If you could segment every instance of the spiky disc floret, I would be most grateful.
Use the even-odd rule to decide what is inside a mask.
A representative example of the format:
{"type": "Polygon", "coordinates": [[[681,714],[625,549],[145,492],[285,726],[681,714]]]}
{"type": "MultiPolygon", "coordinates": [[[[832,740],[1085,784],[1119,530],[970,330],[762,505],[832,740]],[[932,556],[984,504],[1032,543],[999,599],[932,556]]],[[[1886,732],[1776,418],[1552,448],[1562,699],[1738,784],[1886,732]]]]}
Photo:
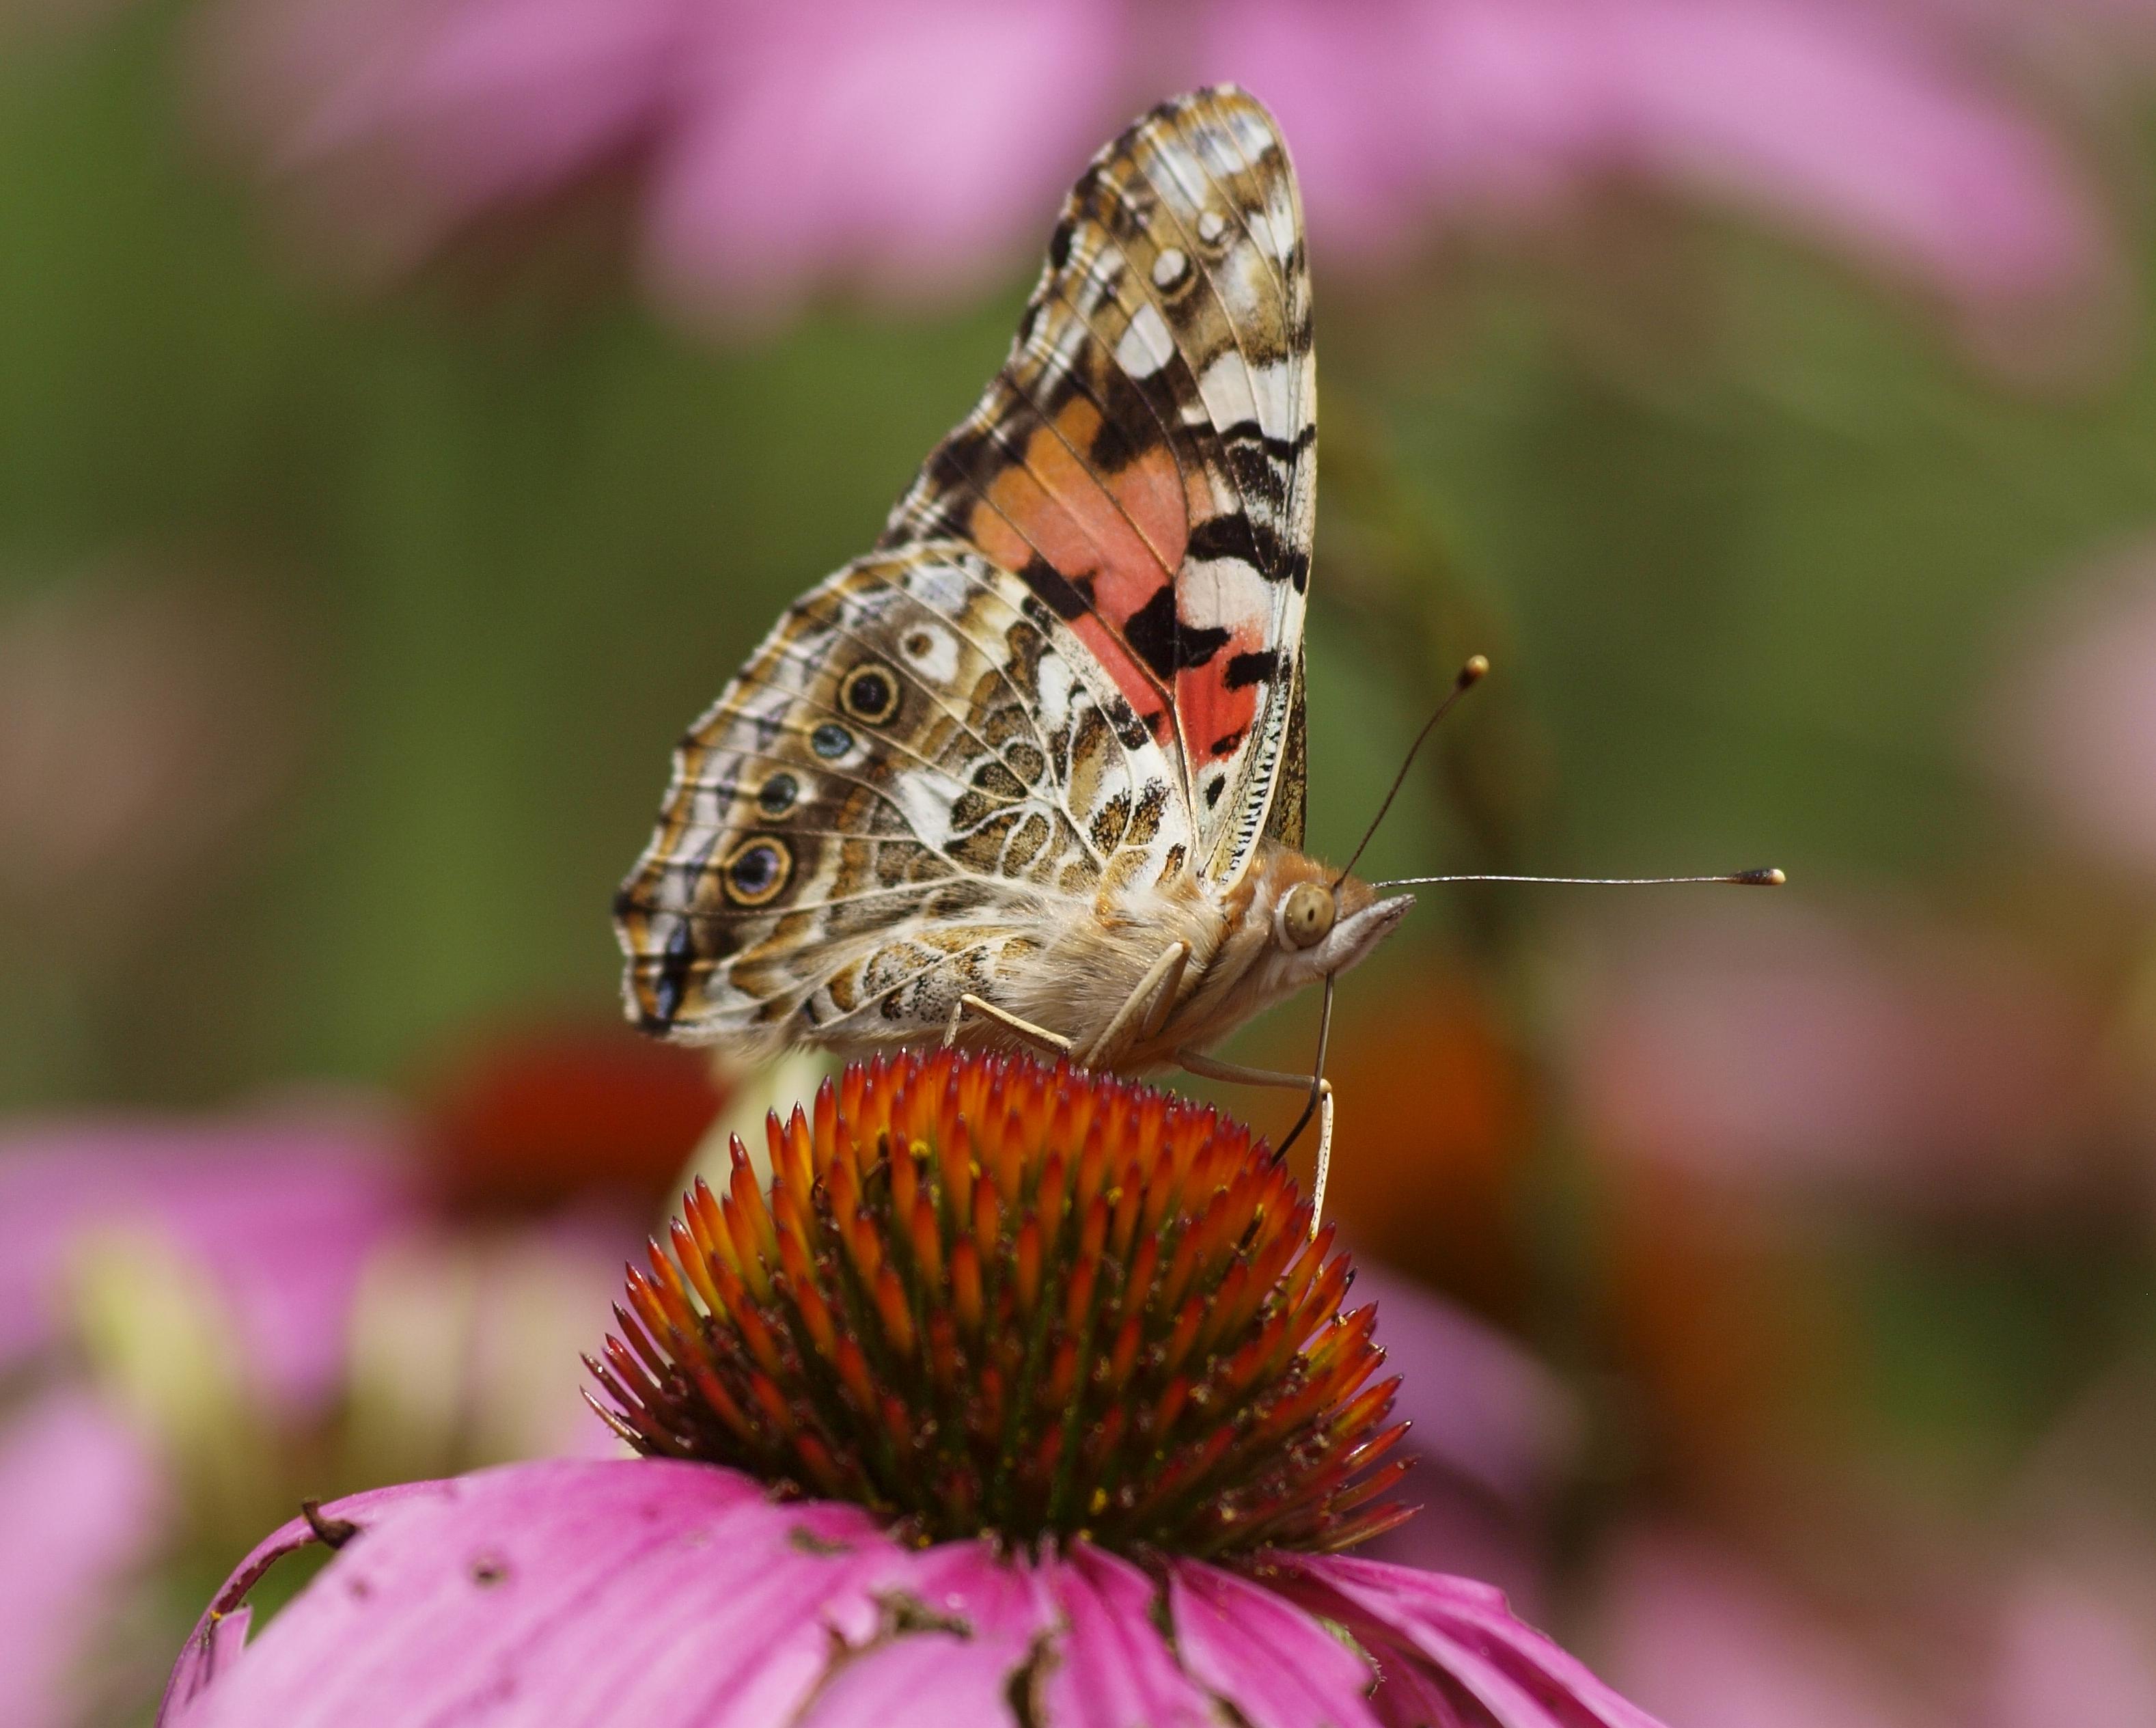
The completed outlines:
{"type": "Polygon", "coordinates": [[[699,1181],[646,1273],[633,1268],[603,1363],[587,1360],[613,1407],[593,1401],[622,1437],[644,1453],[723,1463],[807,1492],[861,1502],[937,1540],[993,1532],[1015,1542],[1077,1535],[1111,1548],[1210,1556],[1265,1547],[1337,1550],[1392,1526],[1407,1513],[1379,1499],[1406,1466],[1373,1467],[1405,1429],[1383,1427],[1397,1380],[1365,1386],[1383,1357],[1370,1340],[1375,1309],[1339,1314],[1352,1273],[1265,1144],[1215,1111],[1062,1064],[947,1052],[850,1067],[787,1123],[768,1119],[773,1175],[767,1201],[739,1139],[725,1197],[699,1181]]]}

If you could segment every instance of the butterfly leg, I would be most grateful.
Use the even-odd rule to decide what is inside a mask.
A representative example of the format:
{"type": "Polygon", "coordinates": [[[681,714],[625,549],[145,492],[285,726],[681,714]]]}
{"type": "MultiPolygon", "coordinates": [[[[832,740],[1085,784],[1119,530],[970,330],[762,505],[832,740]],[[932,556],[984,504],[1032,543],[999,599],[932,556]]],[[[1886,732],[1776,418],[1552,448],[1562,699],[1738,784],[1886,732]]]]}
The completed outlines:
{"type": "Polygon", "coordinates": [[[1319,1138],[1313,1188],[1313,1208],[1310,1234],[1314,1238],[1318,1230],[1329,1174],[1334,1118],[1333,1089],[1329,1080],[1319,1077],[1313,1084],[1311,1076],[1259,1069],[1220,1061],[1184,1047],[1176,1052],[1176,1061],[1188,1072],[1199,1077],[1227,1083],[1279,1088],[1316,1093],[1319,1119],[1319,1138]]]}
{"type": "Polygon", "coordinates": [[[1147,969],[1101,1032],[1092,1041],[1079,1060],[1091,1067],[1118,1042],[1134,1021],[1140,1022],[1142,1034],[1156,1032],[1178,991],[1191,949],[1188,942],[1178,940],[1166,948],[1147,969]]]}
{"type": "Polygon", "coordinates": [[[970,992],[962,995],[953,1006],[942,1043],[947,1048],[954,1042],[961,1024],[968,1011],[999,1022],[1024,1039],[1058,1054],[1069,1056],[1073,1049],[1072,1040],[1020,1018],[970,992]]]}

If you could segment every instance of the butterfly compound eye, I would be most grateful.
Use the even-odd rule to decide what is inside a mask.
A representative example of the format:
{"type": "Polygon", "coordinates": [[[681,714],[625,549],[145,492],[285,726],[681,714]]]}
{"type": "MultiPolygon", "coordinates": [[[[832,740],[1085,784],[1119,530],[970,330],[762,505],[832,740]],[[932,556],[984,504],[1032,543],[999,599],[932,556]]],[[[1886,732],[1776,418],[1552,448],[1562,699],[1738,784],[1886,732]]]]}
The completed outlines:
{"type": "Polygon", "coordinates": [[[1324,939],[1335,922],[1337,908],[1334,895],[1329,888],[1315,882],[1306,882],[1296,884],[1281,900],[1277,916],[1280,932],[1286,945],[1298,949],[1312,948],[1324,939]]]}

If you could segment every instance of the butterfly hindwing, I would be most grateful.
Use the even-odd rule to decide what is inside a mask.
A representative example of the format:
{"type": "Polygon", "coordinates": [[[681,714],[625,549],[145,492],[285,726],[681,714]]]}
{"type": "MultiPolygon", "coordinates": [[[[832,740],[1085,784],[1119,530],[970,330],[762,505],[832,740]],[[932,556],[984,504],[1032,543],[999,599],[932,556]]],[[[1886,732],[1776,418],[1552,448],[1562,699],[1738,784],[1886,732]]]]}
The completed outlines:
{"type": "Polygon", "coordinates": [[[1261,835],[1301,831],[1301,640],[1314,516],[1315,371],[1299,196],[1283,142],[1265,109],[1240,91],[1218,88],[1165,104],[1129,129],[1089,166],[1067,204],[1010,356],[974,411],[937,449],[886,527],[886,546],[956,537],[1016,575],[1090,651],[1097,681],[1122,697],[1169,756],[1197,837],[1193,862],[1203,880],[1222,886],[1238,879],[1261,835]]]}
{"type": "Polygon", "coordinates": [[[1002,969],[1023,965],[1116,881],[1154,876],[1190,848],[1163,753],[1119,699],[1103,702],[1074,666],[1084,653],[1029,590],[968,547],[945,544],[870,556],[844,568],[798,600],[680,747],[658,831],[616,903],[633,1012],[654,1031],[771,1041],[866,1042],[939,1030],[959,991],[993,995],[1002,969]]]}

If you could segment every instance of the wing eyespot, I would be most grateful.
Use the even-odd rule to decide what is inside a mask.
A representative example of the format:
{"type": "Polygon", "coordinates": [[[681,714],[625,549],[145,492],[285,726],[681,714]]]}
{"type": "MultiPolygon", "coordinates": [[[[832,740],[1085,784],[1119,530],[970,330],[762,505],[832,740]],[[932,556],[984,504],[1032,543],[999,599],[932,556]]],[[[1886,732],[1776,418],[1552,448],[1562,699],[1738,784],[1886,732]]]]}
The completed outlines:
{"type": "Polygon", "coordinates": [[[778,837],[761,835],[749,836],[733,849],[721,868],[726,897],[737,905],[752,908],[768,904],[784,891],[792,876],[793,861],[790,849],[778,837]]]}
{"type": "Polygon", "coordinates": [[[834,723],[826,722],[816,727],[810,735],[810,746],[815,755],[828,760],[835,760],[844,757],[853,749],[855,743],[853,734],[845,728],[834,723]]]}
{"type": "Polygon", "coordinates": [[[755,797],[758,809],[767,818],[776,819],[784,816],[793,808],[799,794],[798,783],[792,774],[782,771],[773,774],[763,781],[755,797]]]}
{"type": "Polygon", "coordinates": [[[887,722],[897,714],[901,701],[899,682],[891,670],[879,661],[869,661],[854,667],[845,676],[839,689],[840,707],[851,717],[865,724],[878,725],[887,722]]]}

